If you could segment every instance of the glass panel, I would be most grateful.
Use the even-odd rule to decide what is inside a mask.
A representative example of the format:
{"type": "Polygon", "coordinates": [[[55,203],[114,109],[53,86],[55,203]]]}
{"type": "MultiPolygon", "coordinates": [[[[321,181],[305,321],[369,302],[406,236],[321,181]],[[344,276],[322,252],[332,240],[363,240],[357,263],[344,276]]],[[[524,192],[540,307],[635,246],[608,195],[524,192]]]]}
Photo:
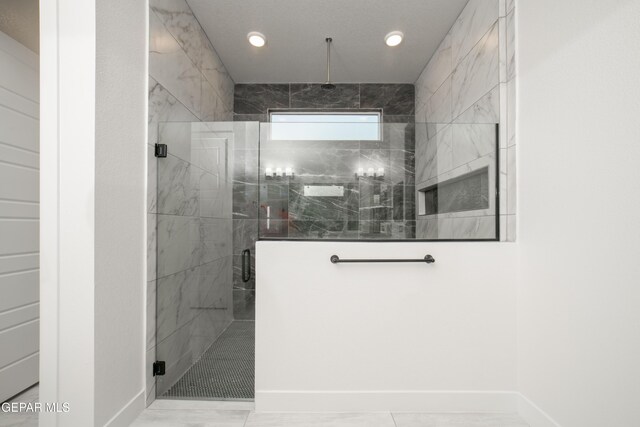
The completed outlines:
{"type": "Polygon", "coordinates": [[[316,123],[261,123],[260,134],[259,207],[259,239],[338,240],[498,240],[498,129],[497,124],[480,124],[386,123],[378,125],[380,136],[377,140],[352,139],[367,123],[343,122],[333,130],[333,139],[313,138],[316,123]],[[294,138],[304,133],[304,138],[294,138]],[[291,138],[280,138],[288,134],[291,138]]]}
{"type": "Polygon", "coordinates": [[[249,147],[256,149],[258,144],[258,123],[227,122],[215,123],[159,123],[158,134],[159,143],[168,145],[168,157],[157,159],[157,247],[156,314],[156,359],[165,362],[166,375],[156,377],[157,397],[172,397],[239,399],[253,398],[253,322],[235,322],[234,307],[234,258],[240,259],[244,246],[234,247],[232,214],[234,175],[234,154],[249,147]],[[245,343],[233,348],[233,363],[229,362],[228,342],[245,343]],[[235,379],[232,387],[226,383],[229,378],[235,379]]]}

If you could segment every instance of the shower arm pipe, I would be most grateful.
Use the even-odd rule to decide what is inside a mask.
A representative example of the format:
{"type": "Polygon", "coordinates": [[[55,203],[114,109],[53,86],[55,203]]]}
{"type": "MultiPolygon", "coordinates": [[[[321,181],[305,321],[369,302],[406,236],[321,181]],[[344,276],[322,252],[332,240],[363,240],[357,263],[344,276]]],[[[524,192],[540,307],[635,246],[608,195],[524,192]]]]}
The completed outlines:
{"type": "Polygon", "coordinates": [[[331,83],[330,74],[330,52],[332,40],[332,38],[328,37],[327,39],[326,37],[327,49],[327,78],[326,83],[329,84],[331,83]]]}
{"type": "Polygon", "coordinates": [[[343,263],[425,263],[430,264],[435,262],[435,259],[431,255],[427,254],[424,258],[418,259],[341,259],[336,255],[332,255],[330,258],[330,262],[334,264],[343,263]]]}

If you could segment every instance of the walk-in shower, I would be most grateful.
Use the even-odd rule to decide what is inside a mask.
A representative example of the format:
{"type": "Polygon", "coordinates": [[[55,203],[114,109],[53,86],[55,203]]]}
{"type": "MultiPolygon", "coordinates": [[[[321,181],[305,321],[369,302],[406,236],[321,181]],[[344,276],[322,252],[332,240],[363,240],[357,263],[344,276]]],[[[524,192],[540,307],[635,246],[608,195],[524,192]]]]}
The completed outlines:
{"type": "Polygon", "coordinates": [[[157,278],[156,359],[164,364],[164,375],[157,375],[157,397],[244,400],[254,398],[254,331],[256,284],[253,277],[255,242],[260,239],[299,240],[409,241],[414,240],[495,240],[499,238],[498,124],[494,123],[459,123],[449,124],[400,122],[383,108],[343,109],[281,109],[267,111],[268,122],[162,122],[158,128],[157,190],[157,278]]]}

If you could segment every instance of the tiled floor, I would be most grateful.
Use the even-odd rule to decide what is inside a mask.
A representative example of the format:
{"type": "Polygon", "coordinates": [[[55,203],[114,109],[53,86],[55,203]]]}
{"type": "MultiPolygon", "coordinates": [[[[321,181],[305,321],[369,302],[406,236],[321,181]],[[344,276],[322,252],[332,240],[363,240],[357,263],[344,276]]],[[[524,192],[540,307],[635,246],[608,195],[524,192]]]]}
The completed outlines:
{"type": "MultiPolygon", "coordinates": [[[[38,417],[37,413],[8,413],[0,412],[0,427],[18,426],[23,427],[38,427],[38,417]]],[[[26,402],[33,403],[39,400],[39,386],[35,385],[7,402],[26,402]]]]}
{"type": "Polygon", "coordinates": [[[428,414],[380,412],[372,413],[256,413],[252,410],[253,403],[157,400],[142,413],[133,426],[140,427],[180,426],[217,427],[413,427],[529,427],[522,419],[512,414],[428,414]]]}
{"type": "Polygon", "coordinates": [[[162,397],[175,398],[246,399],[253,399],[254,395],[255,335],[255,321],[234,321],[191,368],[165,393],[162,397]]]}

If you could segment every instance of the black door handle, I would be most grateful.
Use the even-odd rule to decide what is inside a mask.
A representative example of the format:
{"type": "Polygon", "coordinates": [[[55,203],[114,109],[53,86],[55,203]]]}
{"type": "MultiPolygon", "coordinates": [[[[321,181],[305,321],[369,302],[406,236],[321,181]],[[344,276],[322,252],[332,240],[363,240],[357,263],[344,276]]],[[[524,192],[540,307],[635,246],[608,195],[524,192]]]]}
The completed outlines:
{"type": "Polygon", "coordinates": [[[250,249],[245,249],[242,253],[242,279],[245,283],[251,280],[251,254],[250,249]]]}

